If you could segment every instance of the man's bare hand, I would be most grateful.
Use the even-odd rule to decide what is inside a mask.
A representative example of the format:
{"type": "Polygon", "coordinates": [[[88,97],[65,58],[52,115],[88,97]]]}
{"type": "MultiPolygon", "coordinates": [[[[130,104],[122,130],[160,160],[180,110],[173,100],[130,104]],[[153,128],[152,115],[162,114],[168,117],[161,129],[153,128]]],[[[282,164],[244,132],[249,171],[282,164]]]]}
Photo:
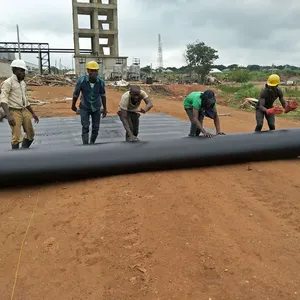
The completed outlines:
{"type": "Polygon", "coordinates": [[[140,140],[135,136],[131,136],[133,137],[129,137],[128,141],[131,142],[136,142],[140,140]]]}
{"type": "Polygon", "coordinates": [[[35,123],[39,123],[39,119],[37,115],[34,113],[32,115],[34,119],[35,123]]]}
{"type": "Polygon", "coordinates": [[[205,131],[205,132],[202,134],[206,137],[210,138],[214,135],[210,133],[205,131]]]}
{"type": "Polygon", "coordinates": [[[102,118],[105,118],[107,116],[107,112],[108,111],[104,110],[102,112],[102,118]]]}
{"type": "Polygon", "coordinates": [[[14,127],[16,124],[15,120],[11,115],[7,117],[9,125],[14,127]]]}

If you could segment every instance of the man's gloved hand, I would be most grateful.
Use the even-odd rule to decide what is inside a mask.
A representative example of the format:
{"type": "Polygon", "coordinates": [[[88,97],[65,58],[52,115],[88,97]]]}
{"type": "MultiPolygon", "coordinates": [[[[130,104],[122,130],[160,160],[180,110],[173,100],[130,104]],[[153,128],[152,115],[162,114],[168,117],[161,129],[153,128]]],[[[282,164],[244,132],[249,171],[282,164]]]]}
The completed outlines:
{"type": "Polygon", "coordinates": [[[280,114],[284,111],[283,110],[281,106],[275,106],[269,109],[267,109],[266,114],[269,115],[280,114]]]}
{"type": "Polygon", "coordinates": [[[295,101],[287,101],[287,104],[285,109],[285,113],[287,113],[296,109],[297,109],[298,105],[299,104],[295,101]]]}

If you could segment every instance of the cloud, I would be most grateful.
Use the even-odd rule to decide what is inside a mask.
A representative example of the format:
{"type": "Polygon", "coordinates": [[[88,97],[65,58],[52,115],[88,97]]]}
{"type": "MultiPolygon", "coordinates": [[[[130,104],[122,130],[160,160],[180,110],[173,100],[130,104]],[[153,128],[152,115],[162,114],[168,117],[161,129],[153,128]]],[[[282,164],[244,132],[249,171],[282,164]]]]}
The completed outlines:
{"type": "MultiPolygon", "coordinates": [[[[119,33],[120,55],[129,56],[129,65],[134,57],[140,58],[142,65],[151,64],[156,65],[157,61],[158,35],[160,33],[162,37],[164,61],[164,66],[179,66],[184,64],[183,54],[186,44],[199,40],[219,51],[219,59],[217,63],[229,64],[236,63],[244,65],[251,64],[292,64],[297,65],[300,60],[300,44],[298,40],[300,33],[299,25],[300,15],[300,0],[291,0],[287,3],[281,0],[257,0],[237,1],[215,0],[208,1],[200,0],[121,0],[119,4],[119,33]]],[[[19,23],[22,40],[36,42],[49,42],[52,47],[58,47],[73,48],[72,19],[72,12],[71,1],[56,0],[41,2],[36,0],[19,1],[17,6],[14,1],[1,3],[0,19],[1,41],[16,40],[15,25],[19,23]]],[[[52,55],[52,61],[62,59],[63,64],[71,65],[71,55],[52,55]]],[[[31,60],[35,60],[34,56],[31,60]]]]}

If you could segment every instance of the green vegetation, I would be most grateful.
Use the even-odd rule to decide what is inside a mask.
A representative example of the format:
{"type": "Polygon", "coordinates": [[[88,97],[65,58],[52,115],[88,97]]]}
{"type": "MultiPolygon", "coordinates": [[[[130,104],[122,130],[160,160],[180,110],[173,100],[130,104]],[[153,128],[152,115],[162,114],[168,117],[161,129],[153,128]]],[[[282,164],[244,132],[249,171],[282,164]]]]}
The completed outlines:
{"type": "Polygon", "coordinates": [[[281,87],[281,91],[282,90],[285,97],[300,97],[300,91],[297,86],[295,88],[285,87],[281,87]]]}
{"type": "Polygon", "coordinates": [[[241,69],[235,69],[237,70],[230,71],[228,74],[228,79],[231,81],[238,83],[244,83],[248,82],[251,76],[250,73],[250,71],[241,69]]]}
{"type": "Polygon", "coordinates": [[[186,50],[184,55],[188,66],[198,77],[201,83],[204,83],[205,78],[209,73],[213,66],[214,61],[220,57],[217,55],[218,51],[208,46],[203,42],[196,41],[195,43],[189,44],[187,45],[186,50]]]}
{"type": "MultiPolygon", "coordinates": [[[[221,87],[221,91],[226,92],[232,96],[228,99],[228,104],[235,107],[240,105],[243,101],[243,99],[248,97],[251,98],[258,98],[260,91],[260,89],[255,86],[251,83],[244,83],[238,86],[223,86],[221,87]],[[233,96],[232,94],[233,91],[233,96]]],[[[220,89],[220,86],[216,87],[220,89]]]]}
{"type": "MultiPolygon", "coordinates": [[[[221,91],[221,96],[228,97],[228,104],[230,107],[239,108],[242,103],[244,102],[244,98],[253,98],[258,99],[261,88],[258,87],[251,83],[244,83],[236,86],[230,85],[223,85],[215,86],[215,88],[221,91]]],[[[295,88],[289,87],[281,87],[284,94],[286,100],[292,99],[296,101],[300,104],[300,91],[296,86],[295,88]]],[[[300,120],[300,110],[293,111],[288,114],[282,114],[278,116],[290,119],[300,120]]],[[[281,105],[278,99],[275,105],[281,105]]],[[[245,109],[249,111],[253,111],[253,109],[245,109]]]]}

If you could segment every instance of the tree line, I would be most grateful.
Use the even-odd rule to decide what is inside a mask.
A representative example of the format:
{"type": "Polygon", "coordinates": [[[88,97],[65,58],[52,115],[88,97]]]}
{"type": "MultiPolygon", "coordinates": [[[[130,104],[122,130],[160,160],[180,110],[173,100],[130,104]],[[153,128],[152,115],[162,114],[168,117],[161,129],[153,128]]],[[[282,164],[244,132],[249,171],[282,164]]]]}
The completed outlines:
{"type": "MultiPolygon", "coordinates": [[[[184,56],[187,64],[179,68],[173,67],[168,67],[167,69],[180,74],[197,74],[199,82],[204,82],[205,77],[209,74],[212,69],[215,68],[221,71],[227,70],[231,71],[240,72],[239,76],[243,73],[247,73],[251,71],[262,71],[269,72],[277,70],[284,71],[288,70],[291,75],[298,73],[300,67],[289,65],[281,65],[263,66],[255,64],[246,66],[239,66],[238,64],[224,65],[218,65],[214,64],[219,57],[217,50],[207,45],[203,42],[197,40],[196,42],[187,45],[184,54],[184,56]]],[[[152,71],[150,65],[145,67],[141,68],[141,72],[147,73],[148,75],[152,71]]],[[[154,70],[157,72],[161,72],[164,70],[154,70]]]]}

